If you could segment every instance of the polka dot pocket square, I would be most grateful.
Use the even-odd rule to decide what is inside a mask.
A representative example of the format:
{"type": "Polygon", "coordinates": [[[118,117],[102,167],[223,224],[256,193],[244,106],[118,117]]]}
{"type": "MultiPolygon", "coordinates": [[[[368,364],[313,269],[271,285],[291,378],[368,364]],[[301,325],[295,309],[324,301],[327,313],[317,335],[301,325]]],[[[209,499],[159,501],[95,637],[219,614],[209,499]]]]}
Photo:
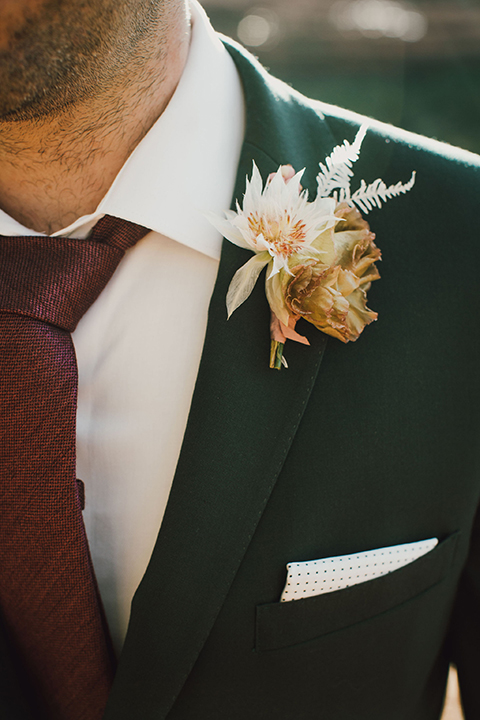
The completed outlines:
{"type": "Polygon", "coordinates": [[[285,587],[280,598],[281,602],[291,601],[336,591],[377,578],[400,568],[416,560],[433,549],[438,543],[438,538],[431,538],[423,541],[391,546],[354,554],[319,559],[311,561],[290,563],[286,565],[288,573],[285,587]]]}

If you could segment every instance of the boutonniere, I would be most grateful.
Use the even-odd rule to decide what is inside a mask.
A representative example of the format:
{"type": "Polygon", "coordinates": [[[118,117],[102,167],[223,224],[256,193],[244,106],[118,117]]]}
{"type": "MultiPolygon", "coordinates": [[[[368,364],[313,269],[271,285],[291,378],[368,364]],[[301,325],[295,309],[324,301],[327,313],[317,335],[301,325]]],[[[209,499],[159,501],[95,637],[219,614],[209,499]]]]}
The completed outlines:
{"type": "Polygon", "coordinates": [[[302,318],[313,324],[317,329],[344,342],[356,341],[366,325],[377,319],[377,314],[367,307],[367,293],[372,282],[380,277],[375,263],[382,258],[369,225],[360,212],[367,214],[374,207],[380,208],[387,199],[409,192],[415,182],[415,171],[408,183],[388,186],[379,178],[369,185],[363,179],[355,192],[351,192],[352,168],[358,157],[368,127],[362,125],[352,145],[347,141],[336,147],[320,168],[317,178],[317,196],[309,202],[308,192],[301,187],[303,171],[297,172],[289,165],[282,166],[269,176],[265,184],[254,162],[251,179],[247,178],[242,207],[237,200],[236,211],[227,211],[224,218],[210,213],[209,219],[229,241],[243,248],[253,251],[254,255],[234,275],[227,294],[228,318],[250,295],[263,268],[267,266],[265,289],[271,312],[270,334],[271,338],[270,367],[278,369],[287,364],[283,356],[284,343],[288,339],[308,345],[309,341],[295,330],[296,322],[302,318]]]}

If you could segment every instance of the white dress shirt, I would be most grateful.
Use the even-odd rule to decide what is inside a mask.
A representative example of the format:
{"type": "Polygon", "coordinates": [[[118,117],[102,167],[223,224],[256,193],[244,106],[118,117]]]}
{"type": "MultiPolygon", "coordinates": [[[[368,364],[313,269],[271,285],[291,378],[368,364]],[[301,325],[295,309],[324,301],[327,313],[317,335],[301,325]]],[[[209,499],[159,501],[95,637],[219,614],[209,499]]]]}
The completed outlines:
{"type": "MultiPolygon", "coordinates": [[[[107,213],[144,225],[153,231],[128,251],[105,290],[81,320],[73,336],[79,368],[79,393],[77,419],[77,471],[86,488],[85,520],[93,561],[115,646],[121,648],[128,623],[131,600],[147,566],[165,510],[187,420],[205,334],[207,311],[217,272],[222,237],[201,214],[205,211],[221,212],[230,206],[244,131],[244,103],[239,77],[229,54],[217,38],[199,4],[192,2],[192,37],[187,63],[176,91],[163,114],[133,152],[94,214],[81,218],[55,235],[84,238],[98,219],[107,213]]],[[[26,228],[0,210],[0,235],[42,235],[26,228]]]]}

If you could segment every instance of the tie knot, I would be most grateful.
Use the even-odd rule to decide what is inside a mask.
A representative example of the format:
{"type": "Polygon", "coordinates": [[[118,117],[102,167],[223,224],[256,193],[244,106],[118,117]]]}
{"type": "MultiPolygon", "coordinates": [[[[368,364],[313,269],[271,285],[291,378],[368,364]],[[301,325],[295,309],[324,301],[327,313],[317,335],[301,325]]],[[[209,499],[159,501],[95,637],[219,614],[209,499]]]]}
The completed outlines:
{"type": "Polygon", "coordinates": [[[85,240],[57,237],[30,236],[14,237],[0,237],[0,311],[25,315],[72,332],[83,315],[97,298],[113,274],[125,251],[148,232],[147,228],[105,215],[95,226],[90,237],[85,240]]]}

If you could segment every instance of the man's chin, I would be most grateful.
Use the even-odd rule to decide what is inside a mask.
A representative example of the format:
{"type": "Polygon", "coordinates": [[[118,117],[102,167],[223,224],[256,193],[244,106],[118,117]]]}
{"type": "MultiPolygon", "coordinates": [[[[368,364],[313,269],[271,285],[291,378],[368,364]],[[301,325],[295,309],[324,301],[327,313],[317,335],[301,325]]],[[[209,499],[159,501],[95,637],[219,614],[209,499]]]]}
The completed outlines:
{"type": "Polygon", "coordinates": [[[0,98],[0,123],[36,122],[43,119],[56,117],[61,114],[70,104],[57,98],[51,98],[45,96],[39,97],[14,99],[10,98],[0,98]]]}

